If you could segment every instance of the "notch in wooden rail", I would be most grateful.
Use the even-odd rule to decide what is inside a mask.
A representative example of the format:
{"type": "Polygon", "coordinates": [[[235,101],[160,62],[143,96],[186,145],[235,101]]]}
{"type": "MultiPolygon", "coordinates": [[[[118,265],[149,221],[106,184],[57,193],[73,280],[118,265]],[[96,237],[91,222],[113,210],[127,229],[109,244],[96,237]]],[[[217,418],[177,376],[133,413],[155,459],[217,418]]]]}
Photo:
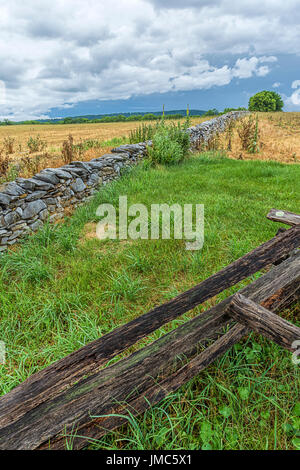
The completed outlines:
{"type": "Polygon", "coordinates": [[[240,294],[236,294],[229,305],[228,312],[234,319],[258,333],[270,339],[289,351],[293,351],[294,349],[292,345],[295,341],[300,340],[300,328],[287,321],[253,301],[240,294]]]}
{"type": "Polygon", "coordinates": [[[271,209],[267,216],[268,219],[274,221],[283,223],[287,225],[293,226],[299,224],[300,224],[300,215],[297,214],[292,212],[284,211],[275,209],[271,209]]]}

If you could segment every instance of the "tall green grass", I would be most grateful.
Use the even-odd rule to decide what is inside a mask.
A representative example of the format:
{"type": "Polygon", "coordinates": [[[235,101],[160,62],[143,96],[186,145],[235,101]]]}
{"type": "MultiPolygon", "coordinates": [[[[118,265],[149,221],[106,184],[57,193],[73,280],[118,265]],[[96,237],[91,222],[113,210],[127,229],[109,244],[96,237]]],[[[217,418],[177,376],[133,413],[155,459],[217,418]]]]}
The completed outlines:
{"type": "MultiPolygon", "coordinates": [[[[151,168],[141,165],[100,191],[90,203],[80,208],[62,224],[54,226],[47,224],[35,235],[22,242],[19,247],[0,257],[0,340],[6,341],[7,363],[0,367],[0,394],[6,393],[30,375],[122,324],[127,322],[198,283],[276,234],[279,225],[266,219],[267,211],[273,207],[300,212],[299,192],[300,166],[270,162],[229,160],[213,152],[191,157],[177,166],[151,168]],[[184,240],[100,240],[85,235],[87,230],[93,233],[97,221],[96,210],[99,204],[108,202],[117,205],[119,196],[127,194],[128,204],[143,203],[149,208],[152,203],[205,204],[205,240],[203,249],[198,252],[186,252],[184,240]]],[[[294,449],[299,447],[299,367],[292,363],[291,354],[256,334],[252,334],[188,384],[139,418],[130,417],[127,425],[91,445],[94,449],[294,449]]],[[[151,335],[151,341],[217,302],[260,275],[256,274],[185,315],[151,335]]],[[[286,318],[299,325],[299,304],[285,312],[286,318]]]]}

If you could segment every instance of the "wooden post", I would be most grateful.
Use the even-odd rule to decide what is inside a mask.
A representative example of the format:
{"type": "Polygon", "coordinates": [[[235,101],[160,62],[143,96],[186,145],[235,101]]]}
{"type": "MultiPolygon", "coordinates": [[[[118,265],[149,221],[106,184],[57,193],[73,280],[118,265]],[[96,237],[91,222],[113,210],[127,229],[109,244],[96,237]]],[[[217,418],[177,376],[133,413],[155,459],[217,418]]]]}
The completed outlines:
{"type": "Polygon", "coordinates": [[[271,209],[267,216],[268,219],[274,221],[283,223],[291,226],[295,225],[300,224],[300,215],[290,212],[286,211],[282,211],[274,209],[271,209]]]}
{"type": "Polygon", "coordinates": [[[237,294],[233,297],[228,310],[234,319],[258,333],[270,339],[286,349],[290,351],[294,351],[292,345],[295,340],[300,340],[300,328],[296,326],[258,304],[247,298],[241,294],[237,294]]]}

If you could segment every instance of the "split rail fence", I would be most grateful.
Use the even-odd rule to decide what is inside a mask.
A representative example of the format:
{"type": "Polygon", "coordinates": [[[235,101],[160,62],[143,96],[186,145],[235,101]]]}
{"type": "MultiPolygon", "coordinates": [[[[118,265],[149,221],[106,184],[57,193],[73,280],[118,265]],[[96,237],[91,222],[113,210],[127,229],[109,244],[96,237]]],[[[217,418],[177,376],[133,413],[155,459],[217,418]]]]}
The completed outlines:
{"type": "Polygon", "coordinates": [[[271,209],[267,218],[292,226],[287,230],[280,229],[276,236],[197,285],[168,302],[105,335],[30,377],[10,392],[0,398],[0,449],[65,449],[67,440],[74,449],[79,449],[125,423],[127,414],[137,415],[178,389],[240,341],[253,330],[293,352],[293,343],[300,340],[300,328],[277,315],[300,298],[300,216],[293,213],[271,209]],[[261,270],[266,273],[239,291],[141,349],[111,365],[104,367],[111,360],[159,328],[195,307],[261,270]]]}

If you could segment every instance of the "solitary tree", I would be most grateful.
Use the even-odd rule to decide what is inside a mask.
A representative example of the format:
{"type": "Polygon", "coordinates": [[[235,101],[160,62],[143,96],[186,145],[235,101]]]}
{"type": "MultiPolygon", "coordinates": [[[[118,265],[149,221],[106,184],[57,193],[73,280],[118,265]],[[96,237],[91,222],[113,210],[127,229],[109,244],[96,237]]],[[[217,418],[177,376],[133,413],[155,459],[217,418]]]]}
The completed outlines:
{"type": "Polygon", "coordinates": [[[283,107],[284,103],[280,95],[273,91],[261,91],[250,98],[248,107],[250,112],[251,111],[272,112],[277,111],[281,111],[283,107]]]}

